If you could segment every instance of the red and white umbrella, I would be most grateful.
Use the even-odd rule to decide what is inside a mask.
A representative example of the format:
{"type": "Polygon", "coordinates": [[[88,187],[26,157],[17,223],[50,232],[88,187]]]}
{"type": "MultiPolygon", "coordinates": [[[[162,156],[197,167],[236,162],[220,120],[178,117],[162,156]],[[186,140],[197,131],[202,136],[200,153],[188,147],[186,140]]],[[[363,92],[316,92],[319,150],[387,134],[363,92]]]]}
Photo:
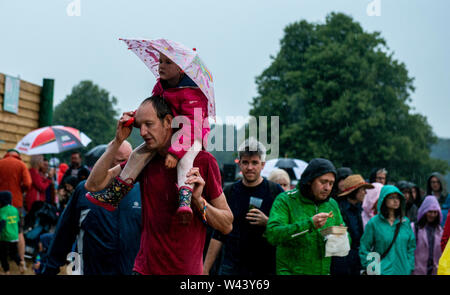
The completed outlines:
{"type": "Polygon", "coordinates": [[[77,129],[60,125],[55,126],[49,126],[40,128],[32,131],[19,141],[15,148],[22,153],[29,155],[42,154],[56,154],[70,150],[87,146],[92,140],[82,132],[77,129]]]}

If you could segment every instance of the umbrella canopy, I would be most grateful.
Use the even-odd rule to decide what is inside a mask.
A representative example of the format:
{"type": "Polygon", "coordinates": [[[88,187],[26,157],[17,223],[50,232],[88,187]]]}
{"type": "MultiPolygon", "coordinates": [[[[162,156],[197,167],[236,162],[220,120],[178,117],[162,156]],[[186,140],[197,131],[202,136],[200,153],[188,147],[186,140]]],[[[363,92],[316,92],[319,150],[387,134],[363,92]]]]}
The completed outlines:
{"type": "Polygon", "coordinates": [[[296,180],[300,179],[301,175],[306,168],[308,163],[304,161],[299,159],[287,158],[279,158],[266,161],[265,166],[261,173],[262,177],[268,177],[273,170],[277,168],[283,169],[287,171],[291,180],[296,180]]]}
{"type": "Polygon", "coordinates": [[[40,128],[32,131],[19,141],[15,148],[22,153],[29,155],[42,154],[56,154],[70,150],[87,146],[92,140],[82,132],[75,128],[58,125],[54,126],[49,126],[40,128]]]}
{"type": "Polygon", "coordinates": [[[215,101],[212,74],[200,58],[195,49],[191,49],[178,42],[165,39],[150,40],[142,39],[125,39],[119,38],[127,44],[129,49],[133,51],[144,63],[149,68],[156,78],[159,78],[159,57],[160,53],[164,54],[182,69],[199,87],[208,99],[208,116],[215,118],[215,101]]]}
{"type": "Polygon", "coordinates": [[[89,167],[93,167],[98,159],[102,156],[103,153],[105,152],[108,145],[106,144],[102,144],[97,146],[96,146],[90,150],[85,154],[85,164],[89,167]]]}

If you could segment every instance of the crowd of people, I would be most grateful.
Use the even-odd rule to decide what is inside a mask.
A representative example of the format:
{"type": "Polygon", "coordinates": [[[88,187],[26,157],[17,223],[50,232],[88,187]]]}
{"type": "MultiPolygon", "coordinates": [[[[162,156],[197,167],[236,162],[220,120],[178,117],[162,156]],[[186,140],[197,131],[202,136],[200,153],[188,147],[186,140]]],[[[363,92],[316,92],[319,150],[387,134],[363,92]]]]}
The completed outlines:
{"type": "MultiPolygon", "coordinates": [[[[436,274],[439,259],[450,235],[450,218],[447,218],[450,200],[444,178],[438,173],[431,173],[425,190],[408,181],[393,182],[385,168],[375,168],[367,180],[347,166],[337,169],[329,159],[312,158],[294,187],[287,171],[275,169],[267,179],[261,176],[266,160],[266,148],[254,138],[246,139],[238,149],[238,165],[243,177],[232,184],[224,186],[218,162],[205,148],[205,139],[211,130],[206,119],[214,112],[213,101],[174,61],[155,49],[147,55],[159,77],[151,95],[144,100],[135,111],[123,113],[116,126],[116,134],[93,167],[86,167],[79,152],[72,153],[70,165],[51,163],[42,155],[32,155],[29,170],[17,150],[9,150],[0,162],[0,258],[3,271],[10,274],[9,261],[15,262],[23,274],[26,268],[25,253],[31,256],[35,273],[41,275],[57,275],[68,262],[68,257],[77,257],[68,270],[79,274],[146,275],[278,275],[291,274],[331,275],[390,274],[436,274]],[[126,140],[135,126],[145,142],[133,150],[126,140]],[[178,114],[189,121],[177,129],[171,128],[178,114]]],[[[144,41],[125,41],[132,47],[144,41]]],[[[182,56],[173,59],[180,61],[182,56]]]]}
{"type": "Polygon", "coordinates": [[[49,159],[40,154],[31,156],[29,169],[24,163],[19,152],[14,149],[9,149],[0,161],[0,241],[2,245],[0,254],[3,271],[6,275],[10,273],[9,259],[17,263],[21,274],[25,273],[27,268],[26,257],[30,258],[32,262],[28,267],[35,268],[45,254],[46,246],[51,239],[57,222],[79,182],[86,180],[91,170],[82,163],[81,153],[76,151],[71,154],[71,164],[62,163],[56,166],[54,161],[50,166],[49,159]]]}
{"type": "Polygon", "coordinates": [[[9,150],[0,162],[0,259],[4,273],[10,273],[10,262],[16,263],[23,274],[25,267],[26,248],[36,247],[30,254],[35,273],[46,275],[58,274],[63,266],[68,265],[67,254],[75,252],[81,255],[79,274],[193,274],[216,275],[273,275],[277,274],[356,275],[366,274],[371,264],[370,253],[377,252],[380,257],[380,275],[433,275],[437,273],[438,262],[450,235],[450,219],[447,220],[450,199],[444,178],[438,173],[430,173],[425,190],[408,181],[393,182],[385,168],[376,168],[367,179],[347,167],[335,168],[331,161],[319,158],[311,160],[294,187],[287,171],[278,168],[273,170],[267,179],[261,176],[265,161],[265,147],[255,139],[247,139],[239,149],[239,166],[242,178],[224,187],[218,166],[209,153],[202,151],[194,163],[195,170],[189,178],[196,177],[193,198],[204,199],[206,204],[199,202],[195,215],[203,215],[206,206],[207,223],[203,218],[194,218],[188,226],[176,221],[177,203],[176,171],[164,168],[164,140],[171,137],[160,137],[161,156],[156,156],[144,171],[149,177],[140,174],[132,189],[126,193],[116,210],[108,210],[89,201],[85,196],[89,191],[104,192],[108,182],[119,173],[132,153],[132,147],[123,137],[117,142],[114,138],[96,165],[108,164],[98,176],[103,187],[89,184],[90,174],[100,172],[82,164],[81,154],[75,151],[71,156],[71,163],[54,167],[41,155],[31,156],[31,167],[27,169],[17,150],[9,150]],[[326,256],[327,240],[320,231],[331,226],[346,226],[350,248],[346,255],[326,256]],[[43,214],[57,216],[47,227],[35,219],[44,219],[43,214]],[[159,177],[155,171],[166,171],[159,177]],[[37,237],[33,232],[40,227],[37,237]],[[156,191],[147,188],[158,187],[156,191]],[[105,182],[102,178],[111,178],[105,182]]]}
{"type": "Polygon", "coordinates": [[[396,182],[390,181],[385,168],[375,168],[367,180],[358,174],[354,174],[350,168],[344,167],[335,170],[330,161],[323,159],[313,159],[302,176],[297,188],[277,196],[270,213],[266,234],[268,241],[277,248],[277,274],[311,274],[356,275],[367,274],[369,268],[372,270],[370,253],[378,253],[380,258],[379,275],[436,275],[439,259],[447,244],[450,232],[450,221],[446,221],[450,204],[450,199],[444,178],[438,173],[432,173],[427,180],[427,188],[423,190],[413,183],[404,180],[396,182]],[[325,257],[324,238],[318,234],[317,229],[334,225],[343,225],[347,227],[351,250],[344,256],[325,257]],[[315,182],[327,183],[326,175],[331,183],[336,180],[334,189],[317,186],[314,190],[315,182]],[[330,216],[320,213],[334,210],[334,223],[329,222],[330,216]],[[331,207],[321,209],[325,202],[331,207]],[[300,213],[305,214],[303,218],[295,215],[300,213]],[[310,176],[316,165],[316,173],[310,176]],[[304,238],[296,238],[296,233],[304,238]]]}

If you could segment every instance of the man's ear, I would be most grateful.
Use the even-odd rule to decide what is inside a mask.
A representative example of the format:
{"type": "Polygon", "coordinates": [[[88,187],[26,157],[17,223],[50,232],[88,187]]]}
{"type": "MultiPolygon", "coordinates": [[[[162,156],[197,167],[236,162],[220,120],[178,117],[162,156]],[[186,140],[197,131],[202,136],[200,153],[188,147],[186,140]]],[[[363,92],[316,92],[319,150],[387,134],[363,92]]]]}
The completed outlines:
{"type": "Polygon", "coordinates": [[[164,117],[163,124],[165,129],[173,128],[171,126],[173,118],[173,116],[169,114],[168,114],[164,117]]]}

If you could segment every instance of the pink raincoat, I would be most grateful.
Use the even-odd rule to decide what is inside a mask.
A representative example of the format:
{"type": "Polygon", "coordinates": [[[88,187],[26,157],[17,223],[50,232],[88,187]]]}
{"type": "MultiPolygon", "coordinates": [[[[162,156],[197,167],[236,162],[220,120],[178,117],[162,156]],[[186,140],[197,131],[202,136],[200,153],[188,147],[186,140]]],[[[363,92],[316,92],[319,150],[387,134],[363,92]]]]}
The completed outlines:
{"type": "MultiPolygon", "coordinates": [[[[419,221],[424,218],[426,218],[425,214],[429,211],[438,211],[438,215],[439,223],[434,230],[434,234],[433,238],[434,242],[433,253],[433,262],[432,275],[436,275],[438,266],[439,260],[442,254],[440,242],[442,236],[443,230],[440,224],[443,218],[440,206],[435,196],[427,196],[424,200],[418,211],[418,215],[417,220],[419,221]]],[[[415,262],[415,268],[413,274],[416,275],[427,275],[427,265],[429,254],[429,245],[426,228],[421,228],[415,229],[414,222],[410,225],[412,226],[413,232],[417,233],[416,239],[415,262]]]]}
{"type": "Polygon", "coordinates": [[[52,180],[45,177],[39,173],[39,171],[34,168],[30,168],[29,170],[32,181],[32,184],[26,196],[26,208],[28,212],[30,211],[32,206],[34,202],[39,201],[46,202],[46,195],[45,190],[52,184],[52,180]]]}
{"type": "Polygon", "coordinates": [[[375,216],[374,208],[377,208],[376,204],[380,195],[381,189],[383,186],[383,184],[376,182],[371,184],[375,187],[372,189],[367,189],[366,192],[367,192],[362,205],[363,210],[362,212],[362,216],[363,228],[365,228],[365,226],[370,219],[375,216]]]}
{"type": "Polygon", "coordinates": [[[190,85],[194,84],[195,85],[189,77],[185,76],[177,87],[164,89],[159,79],[153,89],[153,95],[158,95],[167,100],[175,117],[178,116],[186,116],[190,122],[190,130],[186,129],[189,127],[184,125],[181,127],[186,134],[190,134],[190,140],[189,142],[183,139],[183,135],[177,132],[177,138],[168,151],[171,154],[180,159],[184,156],[186,152],[193,143],[196,135],[202,138],[198,140],[203,140],[202,144],[206,149],[207,139],[210,129],[208,119],[208,100],[202,91],[197,86],[183,86],[184,82],[190,85]],[[198,123],[194,121],[194,112],[197,108],[199,115],[197,119],[198,123]]]}

